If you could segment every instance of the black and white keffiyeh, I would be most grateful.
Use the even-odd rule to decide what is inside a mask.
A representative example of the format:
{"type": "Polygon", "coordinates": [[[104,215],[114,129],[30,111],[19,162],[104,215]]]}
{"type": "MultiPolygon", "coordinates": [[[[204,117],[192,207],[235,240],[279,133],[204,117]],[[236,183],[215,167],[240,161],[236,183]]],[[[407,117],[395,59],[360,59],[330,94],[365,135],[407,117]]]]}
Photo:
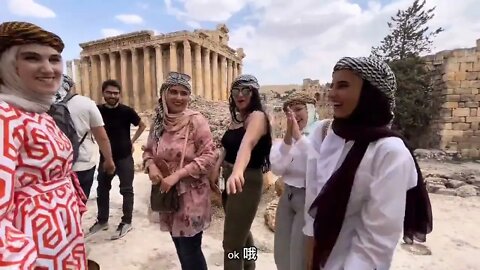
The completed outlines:
{"type": "Polygon", "coordinates": [[[334,71],[347,69],[355,72],[363,79],[368,81],[386,95],[389,101],[392,115],[395,109],[395,95],[397,88],[396,78],[395,75],[391,69],[386,63],[379,59],[374,57],[343,57],[338,61],[334,67],[334,71]]]}
{"type": "Polygon", "coordinates": [[[241,86],[244,87],[246,86],[254,88],[258,90],[260,89],[260,86],[256,77],[252,75],[246,74],[242,74],[244,75],[240,75],[236,78],[234,80],[231,87],[233,90],[233,88],[241,86]]]}

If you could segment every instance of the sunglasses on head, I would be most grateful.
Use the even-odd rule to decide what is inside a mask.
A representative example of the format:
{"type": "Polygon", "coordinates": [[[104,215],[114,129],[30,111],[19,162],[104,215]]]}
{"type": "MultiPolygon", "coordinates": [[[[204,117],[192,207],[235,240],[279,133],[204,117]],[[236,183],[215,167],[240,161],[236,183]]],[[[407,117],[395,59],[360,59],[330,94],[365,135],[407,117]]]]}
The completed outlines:
{"type": "Polygon", "coordinates": [[[169,78],[176,79],[181,79],[187,81],[187,82],[191,80],[191,77],[188,75],[183,73],[175,72],[170,72],[168,75],[169,78]]]}
{"type": "Polygon", "coordinates": [[[243,96],[246,96],[250,94],[252,90],[251,88],[247,86],[248,87],[238,87],[232,88],[231,92],[232,96],[236,97],[239,96],[240,92],[243,96]]]}

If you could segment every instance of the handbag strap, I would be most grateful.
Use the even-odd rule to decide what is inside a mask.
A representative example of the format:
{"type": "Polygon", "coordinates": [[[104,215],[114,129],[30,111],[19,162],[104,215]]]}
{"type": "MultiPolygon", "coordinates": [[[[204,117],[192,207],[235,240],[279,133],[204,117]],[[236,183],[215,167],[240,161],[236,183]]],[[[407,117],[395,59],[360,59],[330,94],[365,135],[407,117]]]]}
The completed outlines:
{"type": "Polygon", "coordinates": [[[186,151],[187,143],[188,143],[188,139],[190,131],[190,119],[187,124],[186,133],[183,148],[181,156],[181,159],[179,165],[179,169],[183,168],[183,164],[186,151]]]}

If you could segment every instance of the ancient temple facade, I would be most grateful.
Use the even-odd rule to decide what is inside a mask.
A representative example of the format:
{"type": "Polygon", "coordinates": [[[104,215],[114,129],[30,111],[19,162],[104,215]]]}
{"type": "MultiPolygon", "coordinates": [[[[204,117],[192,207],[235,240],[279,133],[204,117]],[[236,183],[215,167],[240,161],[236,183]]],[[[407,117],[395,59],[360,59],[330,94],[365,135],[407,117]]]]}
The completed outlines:
{"type": "Polygon", "coordinates": [[[122,84],[122,102],[140,111],[151,110],[158,100],[160,86],[170,71],[178,71],[190,75],[193,88],[193,94],[198,95],[210,100],[227,100],[229,87],[233,79],[242,73],[242,61],[245,56],[242,48],[233,49],[228,46],[228,28],[222,24],[214,30],[196,30],[192,32],[184,31],[155,35],[153,31],[140,31],[80,44],[81,49],[80,58],[67,62],[67,73],[76,81],[76,92],[90,97],[98,103],[102,102],[101,86],[103,81],[114,78],[122,84]]]}

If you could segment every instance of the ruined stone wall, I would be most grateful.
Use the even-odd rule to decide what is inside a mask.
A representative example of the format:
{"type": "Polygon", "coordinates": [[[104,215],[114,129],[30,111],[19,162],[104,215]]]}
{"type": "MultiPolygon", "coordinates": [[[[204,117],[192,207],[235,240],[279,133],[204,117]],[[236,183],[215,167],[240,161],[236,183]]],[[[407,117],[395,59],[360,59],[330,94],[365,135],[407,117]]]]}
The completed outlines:
{"type": "Polygon", "coordinates": [[[460,153],[463,158],[480,158],[480,131],[479,127],[480,119],[480,111],[479,107],[480,99],[480,38],[476,47],[464,49],[460,49],[445,51],[426,57],[427,63],[437,74],[435,77],[435,88],[442,97],[443,103],[441,113],[434,125],[433,129],[440,135],[440,138],[438,147],[443,150],[460,153]]]}

